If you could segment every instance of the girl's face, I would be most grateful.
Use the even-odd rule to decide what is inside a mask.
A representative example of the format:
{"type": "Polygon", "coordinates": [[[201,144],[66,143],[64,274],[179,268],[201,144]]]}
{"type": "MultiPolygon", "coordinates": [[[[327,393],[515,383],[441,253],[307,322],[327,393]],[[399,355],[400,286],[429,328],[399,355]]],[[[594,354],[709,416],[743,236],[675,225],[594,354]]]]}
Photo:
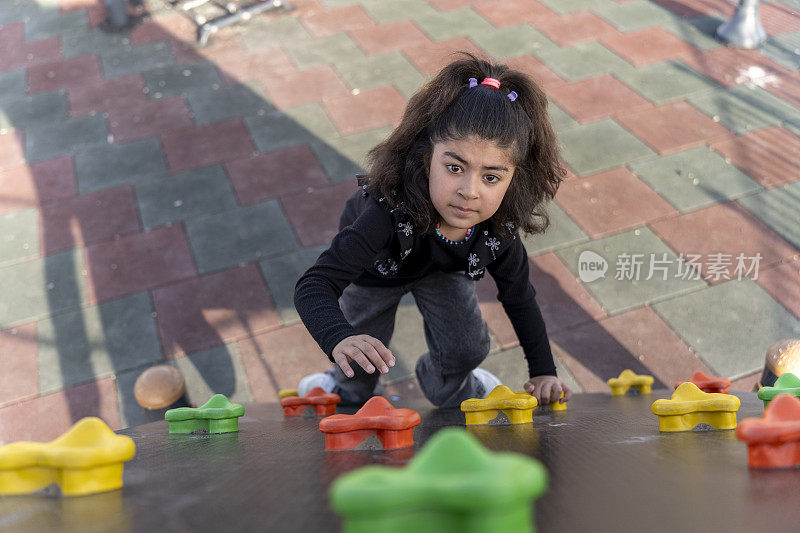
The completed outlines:
{"type": "Polygon", "coordinates": [[[463,140],[451,140],[434,143],[429,172],[429,191],[431,200],[440,217],[440,232],[449,239],[457,241],[463,240],[468,229],[474,225],[490,218],[498,209],[514,175],[515,167],[511,161],[511,149],[501,149],[492,141],[470,137],[463,140]]]}

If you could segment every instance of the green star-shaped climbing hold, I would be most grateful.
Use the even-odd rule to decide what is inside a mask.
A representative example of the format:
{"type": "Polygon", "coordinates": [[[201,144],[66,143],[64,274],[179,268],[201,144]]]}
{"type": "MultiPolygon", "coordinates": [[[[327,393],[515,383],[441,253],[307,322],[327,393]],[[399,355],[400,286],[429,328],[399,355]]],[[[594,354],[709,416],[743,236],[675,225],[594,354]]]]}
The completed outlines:
{"type": "Polygon", "coordinates": [[[244,407],[240,404],[233,403],[225,396],[221,394],[216,394],[203,405],[196,408],[185,407],[168,410],[165,414],[165,418],[169,423],[169,433],[192,433],[196,432],[219,433],[238,432],[238,418],[244,414],[244,407]]]}
{"type": "Polygon", "coordinates": [[[794,396],[800,397],[800,377],[792,373],[787,372],[781,375],[771,387],[767,386],[760,388],[757,394],[758,398],[764,401],[765,408],[769,405],[770,401],[780,394],[790,394],[794,396]]]}
{"type": "Polygon", "coordinates": [[[345,518],[345,530],[349,533],[371,533],[377,531],[384,533],[416,533],[439,532],[533,531],[532,500],[543,493],[547,484],[547,472],[537,460],[518,454],[489,452],[472,436],[461,428],[448,428],[437,433],[404,469],[381,466],[369,466],[340,477],[331,487],[330,496],[333,509],[345,518]]]}

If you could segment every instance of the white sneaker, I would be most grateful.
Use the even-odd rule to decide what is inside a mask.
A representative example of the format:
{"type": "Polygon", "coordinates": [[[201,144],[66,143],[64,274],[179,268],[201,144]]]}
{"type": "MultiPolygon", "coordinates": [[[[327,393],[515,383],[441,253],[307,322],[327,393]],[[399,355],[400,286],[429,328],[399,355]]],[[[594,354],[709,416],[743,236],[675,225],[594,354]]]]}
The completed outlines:
{"type": "Polygon", "coordinates": [[[333,389],[335,385],[334,377],[327,373],[315,373],[306,376],[301,379],[298,385],[298,396],[303,397],[312,389],[316,387],[322,388],[325,392],[330,393],[333,389]]]}
{"type": "Polygon", "coordinates": [[[482,398],[485,398],[494,388],[502,384],[499,378],[487,370],[481,368],[477,368],[472,371],[473,376],[478,379],[483,388],[483,393],[478,395],[482,398]]]}

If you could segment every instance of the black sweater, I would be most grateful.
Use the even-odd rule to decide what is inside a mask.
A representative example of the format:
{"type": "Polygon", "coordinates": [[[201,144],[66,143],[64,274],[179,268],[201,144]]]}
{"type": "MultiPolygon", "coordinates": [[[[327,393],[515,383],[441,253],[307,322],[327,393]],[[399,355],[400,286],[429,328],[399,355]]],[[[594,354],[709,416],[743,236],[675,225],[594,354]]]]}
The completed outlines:
{"type": "Polygon", "coordinates": [[[446,243],[434,233],[416,235],[400,209],[390,210],[383,200],[377,201],[361,190],[349,199],[340,221],[340,231],[334,238],[329,249],[322,253],[317,262],[297,281],[294,300],[297,311],[309,332],[329,358],[335,346],[346,337],[359,334],[346,320],[337,301],[349,283],[365,286],[396,286],[408,284],[434,272],[464,272],[467,277],[474,280],[482,277],[485,267],[495,280],[498,290],[497,297],[511,321],[527,360],[530,377],[541,375],[557,375],[542,315],[535,298],[535,291],[529,280],[528,256],[517,234],[503,238],[496,234],[487,223],[478,224],[468,242],[458,245],[446,243]]]}

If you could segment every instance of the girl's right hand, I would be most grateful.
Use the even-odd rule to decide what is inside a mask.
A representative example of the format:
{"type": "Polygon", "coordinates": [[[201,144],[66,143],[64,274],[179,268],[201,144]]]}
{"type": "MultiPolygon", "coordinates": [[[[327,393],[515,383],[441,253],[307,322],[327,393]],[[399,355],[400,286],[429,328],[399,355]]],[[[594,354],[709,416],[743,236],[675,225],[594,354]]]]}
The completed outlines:
{"type": "Polygon", "coordinates": [[[332,357],[347,377],[352,378],[354,373],[349,363],[354,361],[368,373],[373,373],[376,367],[384,374],[388,373],[389,367],[395,366],[395,359],[390,350],[385,347],[381,341],[368,335],[356,335],[345,338],[337,344],[332,353],[332,357]]]}

